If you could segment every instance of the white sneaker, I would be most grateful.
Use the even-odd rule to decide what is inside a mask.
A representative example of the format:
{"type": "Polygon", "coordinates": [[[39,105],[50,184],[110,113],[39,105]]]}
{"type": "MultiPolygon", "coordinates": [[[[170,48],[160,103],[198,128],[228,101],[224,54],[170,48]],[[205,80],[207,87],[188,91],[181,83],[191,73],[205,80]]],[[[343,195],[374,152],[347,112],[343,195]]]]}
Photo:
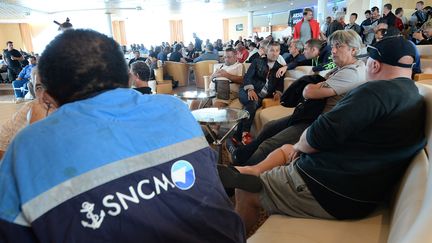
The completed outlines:
{"type": "Polygon", "coordinates": [[[15,103],[18,104],[24,102],[24,99],[22,98],[16,98],[15,103]]]}

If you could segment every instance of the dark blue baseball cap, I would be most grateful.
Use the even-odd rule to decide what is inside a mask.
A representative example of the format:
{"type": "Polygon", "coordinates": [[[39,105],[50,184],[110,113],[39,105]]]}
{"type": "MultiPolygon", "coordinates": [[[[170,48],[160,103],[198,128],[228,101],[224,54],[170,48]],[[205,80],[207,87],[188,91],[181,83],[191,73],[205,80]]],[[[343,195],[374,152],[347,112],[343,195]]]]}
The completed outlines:
{"type": "Polygon", "coordinates": [[[367,46],[367,50],[369,57],[380,62],[393,66],[397,66],[407,68],[412,68],[413,64],[407,64],[398,62],[402,57],[407,56],[411,56],[415,60],[416,51],[415,46],[410,43],[401,36],[395,36],[393,37],[385,37],[380,41],[371,46],[367,46]]]}

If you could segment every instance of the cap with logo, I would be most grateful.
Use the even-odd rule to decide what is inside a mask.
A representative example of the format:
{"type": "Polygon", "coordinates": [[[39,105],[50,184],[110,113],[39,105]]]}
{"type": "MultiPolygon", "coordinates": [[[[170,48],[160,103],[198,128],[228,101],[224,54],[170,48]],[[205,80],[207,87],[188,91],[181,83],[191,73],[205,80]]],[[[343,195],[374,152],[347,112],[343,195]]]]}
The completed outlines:
{"type": "Polygon", "coordinates": [[[407,64],[398,62],[403,56],[409,56],[413,57],[413,61],[415,59],[416,51],[414,46],[402,37],[398,36],[394,37],[390,37],[384,38],[380,41],[371,46],[366,47],[370,58],[389,65],[402,67],[407,68],[411,68],[413,64],[407,64]]]}

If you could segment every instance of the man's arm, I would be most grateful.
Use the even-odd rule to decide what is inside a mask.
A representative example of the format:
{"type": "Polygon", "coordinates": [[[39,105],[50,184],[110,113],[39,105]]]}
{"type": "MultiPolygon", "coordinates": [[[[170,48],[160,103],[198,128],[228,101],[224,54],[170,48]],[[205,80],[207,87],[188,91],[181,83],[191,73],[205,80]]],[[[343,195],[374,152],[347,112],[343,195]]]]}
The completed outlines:
{"type": "Polygon", "coordinates": [[[4,155],[0,169],[0,173],[2,176],[2,180],[0,180],[0,191],[2,194],[2,200],[0,204],[0,242],[25,243],[33,243],[38,242],[32,230],[30,223],[23,215],[24,214],[21,210],[22,203],[18,188],[18,185],[20,181],[14,170],[14,166],[17,166],[14,154],[16,153],[12,150],[16,148],[12,143],[7,151],[4,155]]]}
{"type": "Polygon", "coordinates": [[[197,63],[197,62],[201,61],[202,57],[200,56],[196,58],[193,60],[193,63],[197,63]]]}
{"type": "Polygon", "coordinates": [[[16,80],[22,80],[25,76],[27,68],[27,65],[26,67],[22,69],[20,73],[18,75],[16,80]]]}
{"type": "Polygon", "coordinates": [[[303,90],[303,97],[307,99],[320,99],[329,97],[337,95],[336,94],[336,92],[325,82],[321,82],[317,84],[308,84],[303,90]]]}
{"type": "Polygon", "coordinates": [[[318,152],[320,151],[316,149],[311,146],[308,142],[306,138],[306,135],[309,128],[307,128],[302,134],[298,142],[294,145],[294,149],[299,152],[305,153],[309,154],[318,152]]]}
{"type": "Polygon", "coordinates": [[[13,51],[11,53],[11,59],[14,60],[19,61],[23,61],[24,59],[24,57],[20,52],[16,51],[17,52],[13,51]]]}
{"type": "Polygon", "coordinates": [[[233,75],[229,73],[222,69],[217,71],[216,72],[214,76],[215,77],[223,77],[229,79],[231,82],[239,84],[243,84],[243,77],[241,76],[233,75]]]}
{"type": "Polygon", "coordinates": [[[246,90],[250,89],[254,89],[253,77],[255,74],[255,72],[257,64],[257,60],[254,60],[251,64],[246,73],[244,77],[244,85],[243,89],[246,90]]]}

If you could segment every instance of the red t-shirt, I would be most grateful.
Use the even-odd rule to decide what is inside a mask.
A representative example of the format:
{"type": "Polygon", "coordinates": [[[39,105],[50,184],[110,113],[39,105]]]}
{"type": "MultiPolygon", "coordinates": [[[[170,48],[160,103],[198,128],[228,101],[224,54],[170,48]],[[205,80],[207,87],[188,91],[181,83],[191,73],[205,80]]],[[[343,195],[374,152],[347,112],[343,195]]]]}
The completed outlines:
{"type": "Polygon", "coordinates": [[[239,63],[244,63],[247,58],[248,58],[249,52],[248,53],[247,49],[243,49],[242,51],[237,52],[237,59],[239,63]]]}

